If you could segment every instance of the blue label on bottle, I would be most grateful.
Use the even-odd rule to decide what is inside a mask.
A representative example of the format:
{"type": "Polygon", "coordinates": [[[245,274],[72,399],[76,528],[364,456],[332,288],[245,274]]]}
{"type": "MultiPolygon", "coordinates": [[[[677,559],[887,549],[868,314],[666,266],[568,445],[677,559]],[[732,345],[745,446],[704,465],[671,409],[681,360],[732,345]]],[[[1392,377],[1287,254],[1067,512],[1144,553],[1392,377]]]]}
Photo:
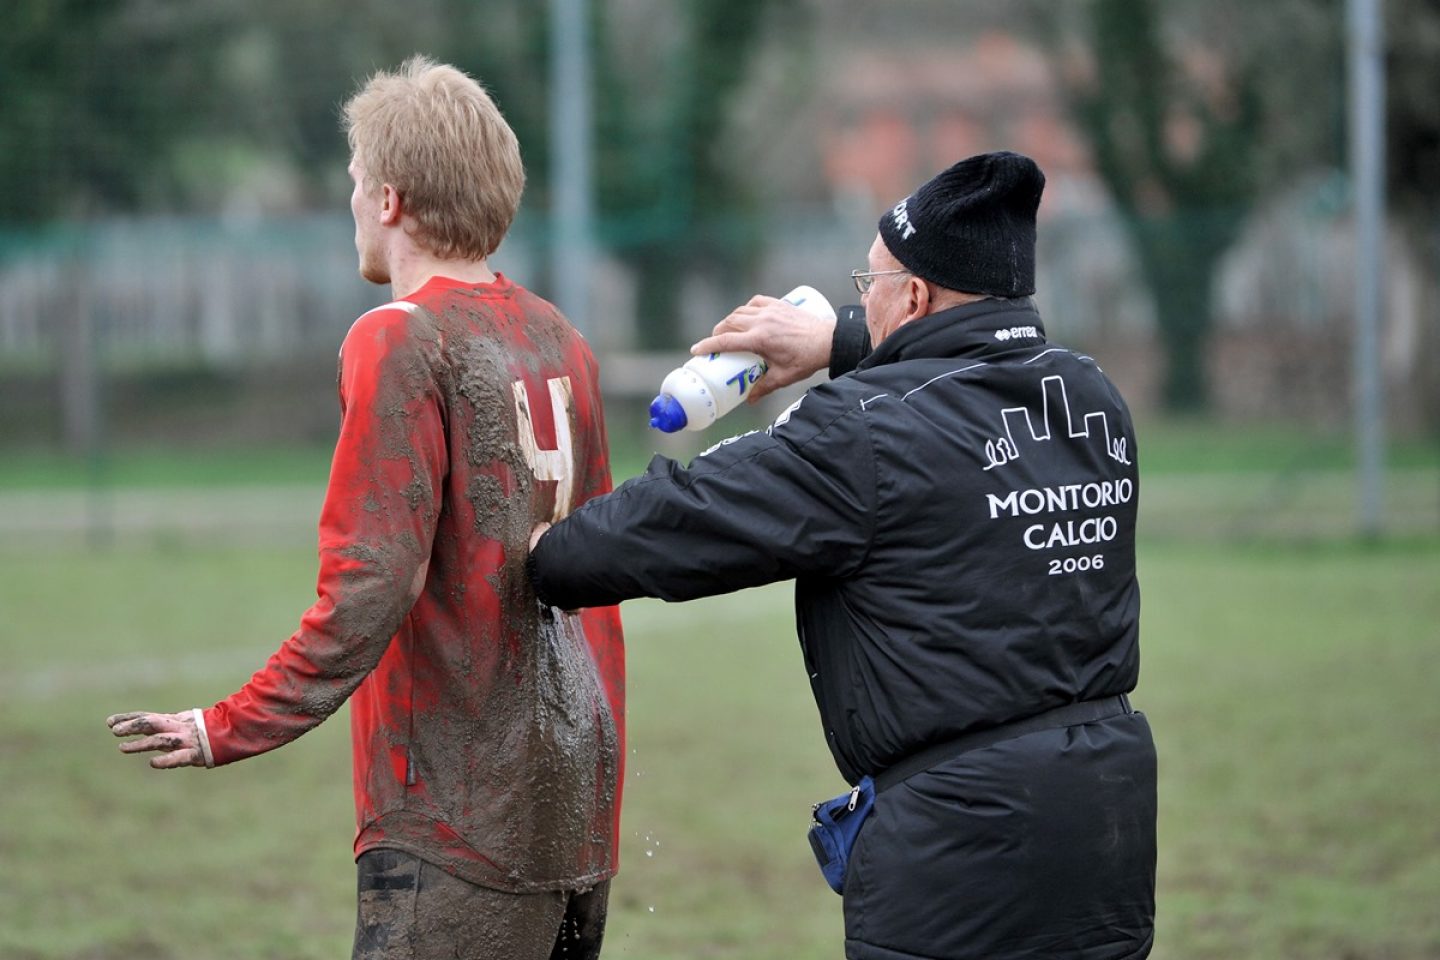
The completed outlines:
{"type": "Polygon", "coordinates": [[[749,387],[755,383],[768,369],[767,363],[762,360],[756,364],[740,371],[726,381],[726,385],[736,385],[740,395],[744,395],[749,387]]]}

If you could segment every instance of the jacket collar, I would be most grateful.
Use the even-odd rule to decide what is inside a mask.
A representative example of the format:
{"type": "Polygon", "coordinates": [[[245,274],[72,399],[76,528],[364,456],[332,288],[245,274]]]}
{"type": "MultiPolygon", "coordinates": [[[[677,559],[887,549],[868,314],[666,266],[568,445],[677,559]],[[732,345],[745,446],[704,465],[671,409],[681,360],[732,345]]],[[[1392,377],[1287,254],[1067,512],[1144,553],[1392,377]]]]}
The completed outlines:
{"type": "Polygon", "coordinates": [[[858,370],[906,360],[939,357],[979,357],[1043,345],[1046,341],[1045,331],[1032,299],[1026,297],[1014,299],[991,298],[950,308],[907,323],[894,332],[859,363],[858,370]]]}

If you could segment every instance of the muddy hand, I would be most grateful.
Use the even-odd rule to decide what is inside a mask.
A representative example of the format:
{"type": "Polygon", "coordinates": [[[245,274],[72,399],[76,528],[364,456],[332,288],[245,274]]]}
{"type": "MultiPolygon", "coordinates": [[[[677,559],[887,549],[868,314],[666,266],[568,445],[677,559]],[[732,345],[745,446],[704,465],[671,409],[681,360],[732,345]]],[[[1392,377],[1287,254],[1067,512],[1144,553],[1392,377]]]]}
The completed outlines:
{"type": "Polygon", "coordinates": [[[768,363],[768,373],[752,386],[748,400],[753,403],[779,388],[804,380],[829,365],[835,322],[822,320],[784,300],[756,295],[746,304],[739,307],[716,325],[711,335],[692,346],[691,353],[695,355],[735,351],[748,351],[759,355],[768,363]]]}
{"type": "Polygon", "coordinates": [[[140,737],[120,743],[119,748],[122,753],[160,752],[159,756],[151,758],[150,766],[157,769],[167,769],[185,766],[206,766],[193,713],[162,714],[143,712],[128,712],[107,717],[107,725],[116,737],[140,737]]]}

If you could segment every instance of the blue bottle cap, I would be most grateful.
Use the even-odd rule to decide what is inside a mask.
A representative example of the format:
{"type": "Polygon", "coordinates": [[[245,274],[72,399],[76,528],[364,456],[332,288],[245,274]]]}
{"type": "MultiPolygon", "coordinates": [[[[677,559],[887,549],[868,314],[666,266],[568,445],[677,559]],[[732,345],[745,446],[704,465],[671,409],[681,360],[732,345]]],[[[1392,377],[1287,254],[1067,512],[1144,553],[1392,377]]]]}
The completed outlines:
{"type": "Polygon", "coordinates": [[[684,409],[674,397],[668,394],[662,394],[654,398],[649,408],[650,416],[650,426],[663,432],[672,433],[679,431],[687,425],[688,419],[684,409]]]}

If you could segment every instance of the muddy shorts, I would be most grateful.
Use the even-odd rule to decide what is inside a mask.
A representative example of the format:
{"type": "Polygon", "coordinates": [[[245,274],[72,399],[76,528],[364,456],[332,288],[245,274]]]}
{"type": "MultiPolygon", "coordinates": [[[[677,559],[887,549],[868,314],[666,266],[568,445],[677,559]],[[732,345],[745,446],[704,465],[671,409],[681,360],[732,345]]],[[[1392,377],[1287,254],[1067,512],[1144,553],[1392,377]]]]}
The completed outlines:
{"type": "Polygon", "coordinates": [[[593,960],[599,956],[606,916],[609,881],[585,892],[555,891],[516,895],[471,884],[409,854],[388,848],[367,851],[358,858],[358,909],[352,960],[426,960],[461,957],[471,960],[593,960]]]}

